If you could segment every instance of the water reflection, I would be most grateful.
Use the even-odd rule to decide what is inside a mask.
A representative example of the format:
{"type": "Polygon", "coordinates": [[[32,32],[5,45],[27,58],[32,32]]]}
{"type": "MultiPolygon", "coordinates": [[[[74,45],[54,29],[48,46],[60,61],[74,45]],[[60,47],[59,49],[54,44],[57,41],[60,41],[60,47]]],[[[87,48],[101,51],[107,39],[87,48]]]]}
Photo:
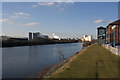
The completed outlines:
{"type": "Polygon", "coordinates": [[[3,78],[20,78],[33,77],[37,77],[35,76],[41,72],[39,71],[41,71],[45,68],[51,65],[59,63],[64,60],[62,59],[61,55],[60,57],[59,51],[62,53],[65,58],[69,57],[73,55],[77,52],[81,50],[82,49],[81,44],[82,43],[71,43],[69,44],[61,44],[47,45],[31,46],[19,47],[3,48],[2,51],[3,49],[2,55],[3,53],[3,78]]]}

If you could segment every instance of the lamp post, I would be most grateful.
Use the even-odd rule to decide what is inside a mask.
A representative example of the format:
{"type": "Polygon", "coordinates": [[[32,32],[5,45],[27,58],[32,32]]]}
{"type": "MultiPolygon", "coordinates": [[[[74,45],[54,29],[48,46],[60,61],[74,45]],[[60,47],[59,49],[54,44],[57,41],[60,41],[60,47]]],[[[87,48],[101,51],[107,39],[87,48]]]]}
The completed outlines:
{"type": "Polygon", "coordinates": [[[104,45],[106,41],[105,40],[105,34],[103,34],[104,40],[104,45]]]}
{"type": "Polygon", "coordinates": [[[114,40],[113,44],[114,48],[116,43],[115,38],[115,34],[116,36],[115,32],[116,26],[115,25],[112,27],[114,40]]]}
{"type": "Polygon", "coordinates": [[[100,39],[99,42],[100,40],[99,44],[103,44],[103,42],[102,37],[98,38],[100,39]]]}

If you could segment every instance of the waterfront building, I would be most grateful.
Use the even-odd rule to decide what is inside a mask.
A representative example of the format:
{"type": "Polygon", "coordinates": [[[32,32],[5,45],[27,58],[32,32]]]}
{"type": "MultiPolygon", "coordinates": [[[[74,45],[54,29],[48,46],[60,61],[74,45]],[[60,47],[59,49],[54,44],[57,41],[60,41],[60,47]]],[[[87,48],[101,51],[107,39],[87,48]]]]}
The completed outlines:
{"type": "Polygon", "coordinates": [[[33,38],[31,39],[36,40],[37,40],[41,38],[41,33],[39,32],[34,32],[33,34],[33,38]]]}
{"type": "Polygon", "coordinates": [[[106,29],[106,44],[110,43],[109,42],[109,38],[108,40],[109,32],[108,34],[109,30],[109,26],[107,26],[106,29]]]}
{"type": "Polygon", "coordinates": [[[36,32],[36,37],[39,38],[40,38],[42,34],[40,32],[36,32]]]}
{"type": "Polygon", "coordinates": [[[101,26],[97,28],[98,32],[97,30],[97,40],[98,44],[104,44],[106,41],[106,28],[105,28],[101,26]]]}
{"type": "Polygon", "coordinates": [[[91,35],[87,36],[89,35],[83,35],[83,37],[82,41],[92,41],[92,36],[91,35]]]}
{"type": "Polygon", "coordinates": [[[114,32],[112,28],[114,25],[115,27],[115,43],[116,45],[120,44],[120,19],[116,21],[109,24],[106,28],[106,34],[107,32],[106,39],[106,43],[108,43],[113,44],[114,40],[114,32]]]}
{"type": "Polygon", "coordinates": [[[60,40],[60,37],[56,35],[54,33],[52,34],[54,39],[56,39],[60,40]]]}
{"type": "Polygon", "coordinates": [[[33,39],[34,41],[37,37],[36,33],[33,33],[32,41],[33,39]]]}
{"type": "Polygon", "coordinates": [[[44,39],[49,39],[49,36],[47,35],[42,35],[40,36],[44,39]]]}
{"type": "Polygon", "coordinates": [[[87,36],[88,35],[83,35],[84,40],[87,36]]]}
{"type": "Polygon", "coordinates": [[[29,35],[28,40],[31,41],[32,39],[32,32],[29,32],[29,35]]]}
{"type": "Polygon", "coordinates": [[[88,36],[88,41],[92,41],[92,36],[88,36]]]}
{"type": "Polygon", "coordinates": [[[38,40],[42,38],[45,39],[49,39],[49,36],[47,35],[43,35],[39,32],[29,32],[29,36],[28,39],[29,41],[34,40],[38,40]]]}

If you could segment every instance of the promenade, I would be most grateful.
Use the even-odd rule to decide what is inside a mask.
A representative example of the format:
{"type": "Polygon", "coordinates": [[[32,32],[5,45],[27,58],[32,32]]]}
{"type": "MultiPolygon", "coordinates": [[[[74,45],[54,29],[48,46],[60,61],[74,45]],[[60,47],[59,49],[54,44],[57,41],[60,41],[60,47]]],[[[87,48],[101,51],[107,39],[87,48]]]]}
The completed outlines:
{"type": "Polygon", "coordinates": [[[68,62],[62,67],[50,76],[49,79],[52,78],[118,78],[118,56],[115,55],[108,50],[101,46],[97,44],[94,44],[90,46],[85,49],[76,55],[68,62]]]}

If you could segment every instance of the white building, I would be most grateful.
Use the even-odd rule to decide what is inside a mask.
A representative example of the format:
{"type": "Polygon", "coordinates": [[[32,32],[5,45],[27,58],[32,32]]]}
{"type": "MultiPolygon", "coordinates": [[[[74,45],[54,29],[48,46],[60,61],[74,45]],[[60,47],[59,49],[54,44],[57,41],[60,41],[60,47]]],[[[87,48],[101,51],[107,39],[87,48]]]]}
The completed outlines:
{"type": "Polygon", "coordinates": [[[89,35],[84,35],[82,40],[85,41],[92,41],[92,36],[91,35],[87,36],[89,35]]]}
{"type": "Polygon", "coordinates": [[[54,39],[59,39],[60,41],[60,37],[56,35],[54,33],[52,34],[54,39]]]}
{"type": "Polygon", "coordinates": [[[92,36],[88,36],[88,41],[92,41],[92,36]]]}
{"type": "Polygon", "coordinates": [[[84,40],[87,36],[88,35],[83,35],[84,40]]]}

